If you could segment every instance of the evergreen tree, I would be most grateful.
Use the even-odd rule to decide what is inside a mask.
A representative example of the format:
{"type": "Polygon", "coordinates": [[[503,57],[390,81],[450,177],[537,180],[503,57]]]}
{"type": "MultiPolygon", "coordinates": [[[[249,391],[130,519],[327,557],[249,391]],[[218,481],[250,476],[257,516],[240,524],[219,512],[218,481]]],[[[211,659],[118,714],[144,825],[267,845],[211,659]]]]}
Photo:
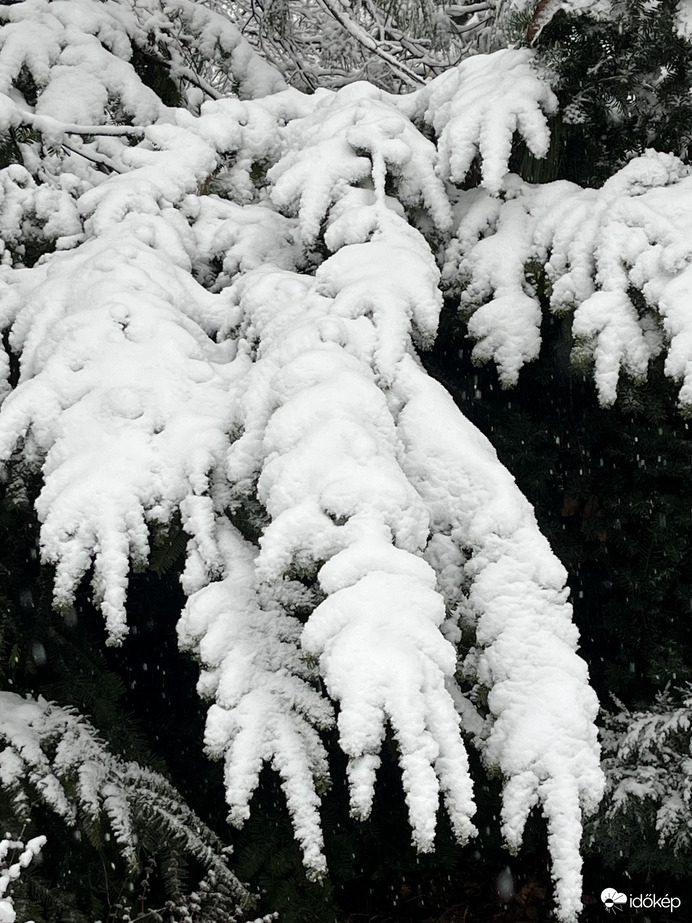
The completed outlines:
{"type": "Polygon", "coordinates": [[[688,6],[671,0],[649,3],[632,0],[614,0],[605,4],[581,3],[548,4],[549,17],[534,40],[538,48],[538,60],[551,76],[551,83],[561,103],[559,121],[560,151],[555,158],[553,178],[564,178],[588,185],[601,185],[618,169],[648,149],[671,153],[687,162],[690,154],[690,83],[692,79],[692,49],[688,6]]]}
{"type": "MultiPolygon", "coordinates": [[[[3,563],[2,808],[18,854],[34,855],[41,834],[48,887],[64,901],[58,909],[20,905],[45,919],[140,913],[187,920],[234,917],[246,895],[223,861],[224,844],[203,824],[114,713],[112,699],[128,697],[92,627],[77,644],[69,620],[103,617],[108,646],[122,645],[160,589],[176,612],[178,644],[199,663],[198,693],[208,702],[204,747],[222,762],[229,820],[240,826],[277,784],[310,877],[325,878],[327,850],[340,850],[327,789],[339,785],[354,818],[377,816],[378,778],[397,768],[414,849],[431,852],[442,805],[450,842],[473,838],[480,789],[497,781],[503,839],[515,851],[534,808],[545,816],[558,916],[572,922],[581,910],[581,820],[597,807],[604,785],[594,724],[597,710],[567,599],[566,577],[526,502],[489,443],[423,369],[419,355],[434,343],[444,298],[455,315],[448,343],[464,361],[451,384],[470,415],[491,432],[574,575],[575,605],[598,691],[625,699],[607,723],[604,816],[647,821],[676,856],[686,855],[685,777],[670,774],[672,755],[687,746],[687,639],[671,633],[669,612],[647,621],[647,609],[688,599],[685,534],[670,538],[688,459],[685,420],[671,411],[673,388],[684,415],[692,405],[692,343],[688,315],[690,182],[687,164],[688,44],[686,4],[574,3],[498,6],[490,42],[513,34],[520,45],[451,64],[466,39],[438,36],[433,25],[482,15],[486,9],[364,4],[226,6],[242,30],[204,5],[181,0],[0,3],[0,325],[3,333],[0,437],[6,522],[23,539],[3,563]],[[105,867],[116,865],[118,897],[103,880],[81,892],[50,852],[52,831],[78,823],[105,867]],[[627,463],[649,473],[652,498],[611,489],[627,463]],[[578,594],[603,584],[593,625],[578,594]],[[180,869],[187,860],[205,883],[191,891],[180,869]],[[518,383],[516,411],[498,392],[518,383]],[[649,580],[643,595],[627,555],[649,580]],[[335,54],[344,29],[352,42],[335,54]]],[[[0,892],[1,911],[9,918],[37,876],[32,864],[0,892]]],[[[165,613],[157,606],[153,640],[163,638],[165,613]]],[[[599,820],[592,837],[607,845],[599,820]]]]}
{"type": "Polygon", "coordinates": [[[51,609],[51,575],[38,565],[38,527],[27,500],[32,488],[9,472],[0,498],[1,533],[14,539],[3,548],[0,612],[1,687],[0,698],[0,825],[7,834],[2,846],[7,876],[0,903],[8,919],[47,921],[122,921],[147,914],[147,919],[204,921],[242,918],[255,899],[228,869],[226,844],[197,815],[165,774],[165,763],[149,748],[134,717],[125,708],[129,692],[104,653],[100,627],[89,623],[90,607],[83,595],[60,615],[51,609]],[[19,866],[20,874],[10,874],[22,853],[32,843],[49,843],[38,864],[27,859],[19,866]]]}
{"type": "MultiPolygon", "coordinates": [[[[433,343],[441,301],[436,256],[455,224],[454,205],[478,155],[482,186],[496,196],[503,188],[516,126],[535,157],[546,153],[555,98],[524,50],[478,55],[407,96],[395,97],[365,83],[307,96],[290,89],[226,21],[194,3],[79,2],[0,6],[4,149],[2,316],[7,382],[0,420],[0,449],[8,477],[26,483],[39,519],[41,561],[52,569],[53,603],[63,613],[81,598],[102,611],[111,646],[126,638],[130,570],[146,569],[153,545],[186,536],[179,642],[201,662],[200,693],[210,701],[205,748],[225,761],[225,791],[232,822],[245,822],[264,765],[277,772],[305,863],[317,878],[326,872],[319,799],[330,780],[329,749],[334,727],[345,757],[351,813],[364,819],[371,813],[381,752],[391,734],[415,848],[432,850],[440,803],[456,840],[475,834],[467,743],[479,751],[485,771],[502,779],[502,836],[518,850],[529,813],[538,806],[547,819],[559,915],[572,921],[581,907],[580,820],[597,806],[602,787],[595,730],[596,701],[580,658],[561,568],[537,528],[533,514],[489,444],[424,372],[415,351],[433,343]],[[220,73],[235,94],[219,100],[220,73]]],[[[81,734],[98,738],[74,715],[81,734]]]]}

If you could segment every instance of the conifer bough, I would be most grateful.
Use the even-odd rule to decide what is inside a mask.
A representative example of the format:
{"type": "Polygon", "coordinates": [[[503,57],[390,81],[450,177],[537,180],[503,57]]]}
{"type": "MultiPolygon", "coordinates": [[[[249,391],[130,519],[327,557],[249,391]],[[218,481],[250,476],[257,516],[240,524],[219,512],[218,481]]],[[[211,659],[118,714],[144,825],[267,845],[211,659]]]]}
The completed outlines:
{"type": "Polygon", "coordinates": [[[604,404],[614,399],[620,372],[644,376],[650,358],[667,349],[667,372],[688,384],[689,330],[679,301],[689,261],[685,215],[673,196],[688,190],[687,169],[670,155],[637,158],[599,191],[558,183],[533,188],[507,171],[515,133],[538,159],[547,153],[556,98],[525,48],[472,57],[407,95],[396,96],[365,82],[307,95],[290,88],[226,19],[189,0],[33,2],[0,6],[0,238],[0,326],[4,333],[0,455],[8,469],[40,473],[41,557],[55,568],[55,605],[67,608],[88,573],[113,644],[126,637],[128,575],[149,560],[151,534],[179,518],[188,540],[178,640],[200,663],[199,693],[210,701],[205,740],[208,753],[223,759],[230,820],[243,823],[263,765],[278,772],[307,867],[318,877],[326,871],[319,808],[329,769],[322,732],[337,722],[354,816],[368,817],[386,730],[396,739],[413,841],[421,852],[433,849],[437,810],[443,802],[459,841],[473,837],[474,800],[466,750],[469,743],[503,780],[502,830],[509,848],[519,848],[528,814],[537,807],[546,817],[559,919],[573,922],[581,909],[581,818],[597,807],[604,788],[595,725],[597,706],[577,644],[563,569],[538,529],[533,512],[489,444],[423,369],[417,351],[433,343],[444,291],[458,294],[468,310],[478,358],[495,360],[507,384],[539,350],[541,306],[526,264],[543,260],[555,310],[571,311],[604,404]],[[644,312],[632,308],[633,287],[647,300],[644,312]]]}

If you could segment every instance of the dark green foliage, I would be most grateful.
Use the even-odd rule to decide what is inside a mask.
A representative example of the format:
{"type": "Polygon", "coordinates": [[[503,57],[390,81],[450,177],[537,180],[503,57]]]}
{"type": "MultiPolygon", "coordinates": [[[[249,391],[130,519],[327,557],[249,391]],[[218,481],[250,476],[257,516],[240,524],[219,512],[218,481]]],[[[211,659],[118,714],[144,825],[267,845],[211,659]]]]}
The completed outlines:
{"type": "Polygon", "coordinates": [[[601,19],[558,11],[538,36],[539,61],[554,75],[553,85],[560,102],[561,135],[558,177],[572,180],[584,185],[599,185],[630,159],[648,148],[675,153],[687,161],[692,137],[692,100],[689,89],[692,79],[692,45],[677,35],[674,19],[677,1],[670,0],[648,3],[643,0],[618,0],[612,4],[612,15],[601,19]]]}
{"type": "Polygon", "coordinates": [[[155,92],[165,105],[173,107],[182,105],[184,101],[180,89],[171,77],[169,67],[166,61],[166,49],[153,47],[145,49],[133,44],[131,63],[143,83],[155,92]]]}
{"type": "Polygon", "coordinates": [[[242,503],[238,503],[227,512],[232,523],[246,540],[251,542],[256,543],[270,520],[268,514],[259,500],[249,500],[242,503]]]}
{"type": "Polygon", "coordinates": [[[569,128],[565,129],[560,113],[548,119],[550,134],[550,142],[549,149],[545,157],[538,159],[529,150],[524,142],[520,141],[515,144],[510,162],[510,169],[529,183],[539,183],[550,182],[560,178],[571,177],[575,171],[575,167],[566,162],[571,153],[564,136],[569,135],[569,128]]]}
{"type": "Polygon", "coordinates": [[[184,560],[188,537],[183,531],[179,516],[175,516],[166,526],[154,530],[151,542],[151,552],[146,568],[158,577],[163,577],[173,572],[179,572],[184,560]]]}
{"type": "Polygon", "coordinates": [[[23,65],[14,81],[14,86],[17,91],[22,94],[24,101],[30,106],[35,106],[38,99],[38,88],[35,79],[27,65],[23,65]]]}
{"type": "Polygon", "coordinates": [[[0,135],[0,170],[15,163],[24,164],[24,158],[21,145],[36,142],[39,137],[38,133],[26,126],[19,126],[15,128],[11,128],[5,133],[0,135]]]}
{"type": "Polygon", "coordinates": [[[635,891],[638,883],[648,882],[645,891],[676,896],[681,902],[679,921],[687,920],[692,902],[692,890],[689,873],[692,850],[689,805],[690,776],[689,772],[690,732],[692,725],[692,700],[689,685],[664,690],[641,711],[632,711],[616,703],[619,712],[605,716],[603,736],[603,765],[607,780],[607,792],[598,814],[586,828],[586,853],[599,858],[598,877],[626,885],[626,890],[635,891]]]}

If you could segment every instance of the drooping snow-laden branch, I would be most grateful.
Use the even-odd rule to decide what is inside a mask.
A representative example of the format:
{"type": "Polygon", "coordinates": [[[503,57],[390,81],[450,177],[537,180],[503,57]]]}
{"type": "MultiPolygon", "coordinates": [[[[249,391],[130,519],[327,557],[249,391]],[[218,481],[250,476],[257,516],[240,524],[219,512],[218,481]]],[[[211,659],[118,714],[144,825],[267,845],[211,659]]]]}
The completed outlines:
{"type": "Polygon", "coordinates": [[[458,291],[470,317],[469,331],[476,340],[475,357],[497,362],[501,380],[510,385],[516,381],[522,365],[539,355],[542,308],[535,280],[527,276],[526,267],[540,265],[549,284],[549,307],[555,314],[572,314],[575,360],[591,364],[601,404],[608,406],[616,401],[618,384],[623,373],[636,381],[646,378],[651,361],[665,353],[665,373],[680,384],[679,400],[683,409],[692,406],[692,331],[687,310],[690,270],[690,199],[692,183],[688,167],[672,155],[650,152],[632,161],[596,191],[565,182],[531,186],[514,177],[506,180],[502,196],[492,197],[478,189],[464,195],[463,216],[448,251],[444,277],[451,290],[458,291]]]}
{"type": "MultiPolygon", "coordinates": [[[[37,501],[43,560],[55,565],[55,603],[66,606],[88,571],[114,644],[125,636],[128,570],[148,560],[150,533],[179,517],[189,540],[183,587],[189,599],[179,625],[180,643],[201,662],[200,693],[212,700],[205,734],[208,751],[224,759],[231,820],[243,822],[263,764],[278,771],[306,863],[317,875],[324,871],[318,797],[329,770],[320,731],[330,725],[337,704],[339,742],[347,756],[352,812],[368,816],[386,728],[396,738],[414,843],[431,850],[441,802],[460,841],[473,835],[474,804],[464,736],[505,779],[503,826],[509,845],[518,846],[529,810],[539,805],[547,818],[560,916],[573,921],[580,908],[580,817],[596,805],[602,787],[594,722],[597,705],[579,656],[561,569],[539,532],[532,512],[489,445],[423,371],[415,351],[433,342],[441,304],[440,275],[423,227],[434,241],[448,237],[454,221],[447,183],[461,183],[478,154],[487,191],[501,190],[515,129],[537,155],[547,147],[546,115],[555,102],[523,51],[472,60],[408,97],[394,97],[365,84],[305,96],[295,91],[205,103],[199,119],[184,110],[156,109],[139,145],[102,138],[103,152],[126,170],[108,178],[68,161],[72,178],[53,191],[63,210],[52,232],[60,247],[30,267],[9,265],[0,272],[0,324],[20,362],[19,381],[4,400],[0,414],[0,458],[42,470],[43,486],[37,501]],[[460,650],[461,630],[474,641],[460,650]]],[[[4,175],[13,195],[13,227],[39,203],[38,183],[16,163],[4,175]]]]}

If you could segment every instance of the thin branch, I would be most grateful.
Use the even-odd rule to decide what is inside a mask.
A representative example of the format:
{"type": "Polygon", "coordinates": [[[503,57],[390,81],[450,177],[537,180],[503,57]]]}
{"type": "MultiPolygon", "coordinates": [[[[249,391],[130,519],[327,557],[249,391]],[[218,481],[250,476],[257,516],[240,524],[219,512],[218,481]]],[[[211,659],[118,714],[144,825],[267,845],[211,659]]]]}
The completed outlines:
{"type": "Polygon", "coordinates": [[[319,0],[322,4],[333,17],[364,47],[375,54],[383,60],[409,85],[422,85],[425,81],[413,71],[400,62],[392,55],[382,49],[374,38],[364,29],[350,18],[341,6],[339,0],[319,0]]]}
{"type": "Polygon", "coordinates": [[[404,33],[388,25],[386,29],[391,38],[402,50],[407,52],[415,59],[417,64],[420,64],[434,71],[438,71],[444,69],[449,66],[449,62],[444,62],[430,56],[426,48],[420,41],[411,38],[404,33]]]}
{"type": "Polygon", "coordinates": [[[114,164],[114,162],[104,155],[97,152],[91,152],[87,153],[68,144],[63,142],[61,146],[68,151],[74,154],[82,157],[98,165],[104,166],[117,173],[122,174],[124,171],[114,164]]]}
{"type": "Polygon", "coordinates": [[[317,88],[318,84],[315,79],[311,68],[307,67],[300,59],[300,57],[295,51],[293,47],[293,42],[288,42],[284,37],[278,36],[278,43],[293,63],[296,70],[302,77],[307,86],[314,92],[317,88]]]}
{"type": "Polygon", "coordinates": [[[365,0],[365,4],[367,7],[371,17],[378,28],[380,41],[381,41],[385,38],[384,24],[379,17],[378,12],[375,6],[372,2],[372,0],[365,0]]]}
{"type": "Polygon", "coordinates": [[[466,5],[454,5],[446,8],[445,11],[449,17],[459,17],[471,14],[477,12],[483,12],[492,9],[491,5],[486,2],[477,2],[466,5]]]}
{"type": "Polygon", "coordinates": [[[81,125],[73,123],[65,123],[46,115],[39,115],[18,109],[21,120],[42,133],[51,133],[72,134],[86,136],[142,136],[146,133],[144,127],[134,126],[104,125],[81,125]]]}
{"type": "Polygon", "coordinates": [[[466,25],[462,26],[459,25],[452,20],[451,21],[453,27],[454,35],[460,35],[474,31],[492,20],[493,16],[492,15],[487,17],[474,23],[470,23],[466,25]]]}
{"type": "Polygon", "coordinates": [[[167,908],[163,907],[156,910],[148,910],[144,911],[137,916],[133,918],[131,918],[130,923],[139,923],[139,921],[143,921],[155,914],[160,916],[167,908]]]}
{"type": "Polygon", "coordinates": [[[173,71],[173,75],[181,77],[196,86],[214,100],[219,100],[225,97],[191,69],[185,66],[176,66],[173,71]]]}

